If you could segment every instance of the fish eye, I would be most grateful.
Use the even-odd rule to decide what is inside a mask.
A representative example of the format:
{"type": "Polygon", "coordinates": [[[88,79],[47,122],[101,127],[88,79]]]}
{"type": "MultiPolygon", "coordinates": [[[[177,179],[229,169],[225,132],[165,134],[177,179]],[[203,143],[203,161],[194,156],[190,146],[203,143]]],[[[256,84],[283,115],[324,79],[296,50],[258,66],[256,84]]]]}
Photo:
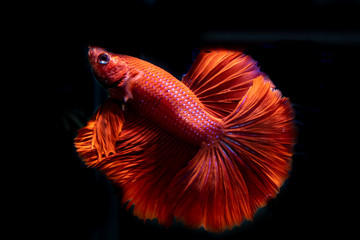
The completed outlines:
{"type": "Polygon", "coordinates": [[[98,57],[97,61],[99,61],[97,62],[104,65],[108,63],[110,59],[109,55],[106,53],[101,53],[98,57]]]}

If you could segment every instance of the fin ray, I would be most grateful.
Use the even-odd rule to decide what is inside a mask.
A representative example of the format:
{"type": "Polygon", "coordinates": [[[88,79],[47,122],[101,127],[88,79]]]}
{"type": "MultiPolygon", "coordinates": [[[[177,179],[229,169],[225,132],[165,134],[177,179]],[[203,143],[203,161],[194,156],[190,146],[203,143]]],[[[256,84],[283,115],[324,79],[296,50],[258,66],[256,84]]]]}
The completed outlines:
{"type": "Polygon", "coordinates": [[[116,154],[103,159],[97,166],[111,180],[117,185],[122,188],[124,193],[122,201],[124,203],[128,202],[128,208],[134,204],[134,214],[141,219],[152,219],[157,218],[159,223],[169,226],[173,221],[173,215],[168,206],[168,194],[170,183],[176,174],[191,160],[198,150],[198,148],[188,144],[175,137],[154,123],[145,119],[137,113],[133,112],[129,109],[126,116],[126,122],[123,127],[123,130],[116,144],[116,154]]]}
{"type": "Polygon", "coordinates": [[[115,153],[115,145],[118,138],[121,132],[125,119],[120,105],[113,99],[109,99],[102,104],[93,116],[88,122],[86,126],[78,131],[78,135],[75,139],[75,146],[81,158],[89,165],[96,164],[96,161],[115,153]]]}
{"type": "Polygon", "coordinates": [[[288,175],[291,163],[292,149],[295,139],[295,128],[293,120],[293,111],[288,100],[282,97],[279,91],[273,90],[269,81],[260,76],[255,79],[252,86],[237,106],[235,110],[224,119],[224,136],[211,146],[202,148],[184,169],[180,171],[173,181],[171,189],[171,207],[178,218],[191,228],[197,228],[202,226],[207,230],[218,232],[240,225],[243,220],[252,219],[257,209],[265,205],[268,200],[276,195],[288,175]]]}
{"type": "Polygon", "coordinates": [[[253,79],[264,74],[260,72],[257,62],[250,57],[241,52],[222,50],[217,51],[201,51],[187,74],[183,77],[182,81],[193,91],[206,107],[211,109],[211,113],[217,117],[224,118],[234,110],[237,104],[247,92],[252,85],[253,79]]]}

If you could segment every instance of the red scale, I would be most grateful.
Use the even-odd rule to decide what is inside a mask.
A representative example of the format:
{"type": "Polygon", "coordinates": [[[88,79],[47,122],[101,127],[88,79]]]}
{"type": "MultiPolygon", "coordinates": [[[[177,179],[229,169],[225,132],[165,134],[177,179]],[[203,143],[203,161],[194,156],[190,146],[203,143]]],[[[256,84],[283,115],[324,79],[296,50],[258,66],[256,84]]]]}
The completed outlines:
{"type": "Polygon", "coordinates": [[[187,142],[197,146],[208,144],[219,138],[222,131],[221,126],[222,122],[221,119],[216,118],[207,113],[204,106],[191,90],[181,82],[165,71],[155,66],[149,67],[141,73],[141,68],[139,63],[141,60],[137,59],[138,64],[132,63],[134,59],[130,58],[128,61],[129,66],[137,66],[140,78],[131,85],[133,97],[131,104],[139,112],[170,132],[187,142]]]}

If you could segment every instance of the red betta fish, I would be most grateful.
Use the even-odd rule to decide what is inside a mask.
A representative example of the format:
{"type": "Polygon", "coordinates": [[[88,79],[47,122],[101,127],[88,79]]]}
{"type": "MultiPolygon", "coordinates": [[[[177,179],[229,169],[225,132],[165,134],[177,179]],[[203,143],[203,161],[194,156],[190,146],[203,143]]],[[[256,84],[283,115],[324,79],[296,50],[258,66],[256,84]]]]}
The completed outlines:
{"type": "Polygon", "coordinates": [[[157,219],[160,224],[170,226],[174,218],[191,228],[204,227],[207,231],[220,232],[238,225],[244,220],[251,220],[258,208],[264,206],[270,198],[274,198],[288,175],[291,165],[296,135],[293,110],[290,101],[282,96],[280,92],[266,75],[260,71],[256,61],[241,52],[224,50],[201,51],[187,74],[180,81],[164,70],[150,63],[134,57],[111,53],[101,48],[90,47],[88,55],[95,76],[100,83],[108,89],[110,97],[100,107],[85,127],[79,130],[75,141],[75,145],[80,156],[89,167],[95,167],[101,171],[117,186],[123,190],[123,203],[128,203],[127,207],[134,205],[134,214],[141,219],[157,219]]]}

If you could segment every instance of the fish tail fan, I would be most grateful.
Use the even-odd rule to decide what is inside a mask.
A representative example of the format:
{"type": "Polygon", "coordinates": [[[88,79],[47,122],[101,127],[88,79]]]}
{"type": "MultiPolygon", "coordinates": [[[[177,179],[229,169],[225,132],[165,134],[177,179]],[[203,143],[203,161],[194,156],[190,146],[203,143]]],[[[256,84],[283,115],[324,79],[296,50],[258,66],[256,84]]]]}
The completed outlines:
{"type": "Polygon", "coordinates": [[[281,92],[273,88],[271,83],[260,76],[254,80],[253,85],[248,92],[239,103],[235,110],[224,119],[224,135],[223,142],[228,148],[233,150],[243,161],[247,170],[245,176],[247,184],[251,190],[250,199],[250,203],[251,209],[255,209],[265,204],[267,199],[274,197],[288,176],[291,166],[293,151],[297,135],[296,126],[294,120],[295,115],[289,99],[282,96],[281,92]]]}
{"type": "Polygon", "coordinates": [[[87,165],[93,167],[104,158],[115,153],[115,148],[116,142],[122,130],[125,120],[122,109],[119,103],[112,99],[109,99],[103,103],[88,122],[86,126],[80,129],[76,138],[75,139],[75,146],[79,155],[87,165]]]}
{"type": "Polygon", "coordinates": [[[207,146],[201,149],[185,168],[180,171],[174,179],[171,186],[170,203],[175,216],[186,225],[193,228],[203,227],[209,231],[218,232],[240,225],[243,220],[251,220],[257,209],[265,205],[269,199],[274,198],[288,175],[290,168],[295,135],[295,127],[293,121],[293,111],[288,99],[281,97],[281,93],[277,90],[272,89],[270,82],[260,76],[254,80],[252,85],[232,113],[223,119],[223,127],[224,133],[222,138],[211,146],[207,146]]]}
{"type": "MultiPolygon", "coordinates": [[[[260,70],[256,61],[249,56],[239,51],[223,50],[213,50],[209,51],[201,51],[187,74],[183,77],[182,82],[193,91],[204,105],[209,113],[219,118],[225,117],[231,113],[245,94],[252,85],[255,78],[259,76],[262,76],[271,82],[260,70]]],[[[271,83],[273,88],[275,86],[271,83]]]]}

